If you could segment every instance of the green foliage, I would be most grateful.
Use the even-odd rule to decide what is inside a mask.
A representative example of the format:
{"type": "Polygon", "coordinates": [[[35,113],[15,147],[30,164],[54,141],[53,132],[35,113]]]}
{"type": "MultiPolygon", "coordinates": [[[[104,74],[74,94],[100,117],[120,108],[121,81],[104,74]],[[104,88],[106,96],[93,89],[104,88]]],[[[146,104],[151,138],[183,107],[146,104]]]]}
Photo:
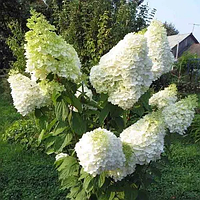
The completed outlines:
{"type": "Polygon", "coordinates": [[[198,91],[199,77],[199,72],[198,68],[199,64],[198,56],[187,51],[183,53],[183,54],[174,65],[173,68],[173,70],[169,73],[163,76],[162,75],[163,81],[161,82],[166,83],[166,82],[170,83],[175,83],[177,86],[179,91],[189,93],[192,91],[198,91]]]}
{"type": "Polygon", "coordinates": [[[10,94],[8,95],[10,96],[4,95],[5,94],[1,91],[2,92],[0,96],[0,108],[1,112],[0,113],[1,113],[0,118],[0,139],[1,137],[4,132],[6,128],[10,126],[10,124],[16,120],[21,118],[20,114],[16,112],[16,111],[12,105],[11,107],[10,94]]]}
{"type": "Polygon", "coordinates": [[[194,118],[192,123],[188,131],[188,136],[192,138],[193,141],[199,143],[200,141],[200,122],[199,124],[200,120],[200,114],[198,113],[197,113],[194,118]]]}
{"type": "Polygon", "coordinates": [[[30,148],[34,148],[38,147],[38,140],[37,142],[38,137],[37,128],[34,121],[32,120],[23,119],[15,121],[8,129],[7,129],[3,135],[3,140],[6,141],[10,143],[19,143],[23,145],[26,149],[30,148]]]}
{"type": "Polygon", "coordinates": [[[174,25],[175,24],[169,23],[165,21],[164,26],[165,27],[167,32],[167,36],[176,35],[179,33],[179,32],[174,25]]]}
{"type": "Polygon", "coordinates": [[[188,66],[187,66],[188,64],[193,65],[191,64],[196,64],[195,62],[197,61],[193,60],[199,57],[195,54],[193,54],[189,52],[184,52],[182,56],[177,60],[179,61],[175,64],[174,68],[180,72],[178,73],[183,73],[187,71],[188,66]]]}
{"type": "Polygon", "coordinates": [[[25,54],[24,45],[24,33],[21,27],[21,26],[18,21],[13,21],[8,25],[12,34],[12,37],[11,35],[8,37],[6,42],[9,47],[12,51],[13,54],[16,60],[16,61],[11,63],[12,67],[13,68],[20,71],[21,72],[23,72],[25,69],[26,62],[24,52],[25,54]]]}
{"type": "Polygon", "coordinates": [[[125,200],[143,199],[148,196],[145,189],[153,180],[153,176],[155,177],[156,171],[155,167],[143,167],[139,166],[134,174],[134,175],[128,177],[119,182],[115,183],[112,179],[106,178],[106,174],[103,173],[94,177],[84,171],[80,166],[78,162],[73,156],[68,156],[58,160],[55,162],[57,169],[59,172],[59,178],[61,182],[62,188],[69,190],[67,197],[71,199],[75,199],[80,200],[84,199],[86,200],[91,199],[100,200],[98,199],[106,200],[111,199],[120,200],[127,199],[125,200]],[[136,184],[132,182],[136,180],[136,184]],[[139,189],[140,184],[140,191],[139,189]]]}
{"type": "Polygon", "coordinates": [[[57,2],[53,1],[52,7],[54,8],[54,14],[55,24],[57,24],[59,33],[64,37],[66,41],[73,45],[77,52],[81,60],[82,65],[82,71],[87,74],[89,74],[90,68],[96,64],[97,64],[101,56],[108,52],[111,48],[129,32],[137,32],[146,27],[155,14],[155,10],[150,12],[147,5],[142,5],[138,8],[136,3],[132,2],[128,4],[124,1],[113,1],[103,0],[95,1],[97,0],[87,1],[74,1],[64,0],[62,4],[58,6],[57,2]]]}

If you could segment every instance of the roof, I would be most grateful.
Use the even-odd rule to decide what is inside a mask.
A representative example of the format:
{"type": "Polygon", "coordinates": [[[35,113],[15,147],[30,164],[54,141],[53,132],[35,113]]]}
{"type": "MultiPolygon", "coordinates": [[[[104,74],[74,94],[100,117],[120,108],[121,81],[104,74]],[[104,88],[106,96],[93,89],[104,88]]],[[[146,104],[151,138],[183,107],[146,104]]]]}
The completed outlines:
{"type": "Polygon", "coordinates": [[[169,36],[168,37],[169,45],[171,49],[177,45],[179,43],[185,39],[190,35],[193,33],[188,33],[186,34],[180,34],[169,36]]]}
{"type": "Polygon", "coordinates": [[[200,58],[200,44],[195,44],[194,42],[193,46],[192,44],[188,50],[190,53],[195,54],[197,54],[200,58]]]}

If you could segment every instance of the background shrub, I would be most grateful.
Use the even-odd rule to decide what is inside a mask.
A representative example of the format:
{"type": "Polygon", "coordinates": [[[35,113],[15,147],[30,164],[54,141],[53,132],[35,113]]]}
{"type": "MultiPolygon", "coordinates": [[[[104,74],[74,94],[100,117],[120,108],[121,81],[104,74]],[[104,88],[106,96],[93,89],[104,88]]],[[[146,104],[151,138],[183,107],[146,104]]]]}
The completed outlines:
{"type": "Polygon", "coordinates": [[[38,147],[37,137],[38,138],[37,128],[34,121],[30,119],[21,119],[16,121],[9,127],[7,129],[3,135],[3,140],[7,141],[11,143],[19,143],[23,145],[24,145],[25,148],[34,148],[38,147]]]}

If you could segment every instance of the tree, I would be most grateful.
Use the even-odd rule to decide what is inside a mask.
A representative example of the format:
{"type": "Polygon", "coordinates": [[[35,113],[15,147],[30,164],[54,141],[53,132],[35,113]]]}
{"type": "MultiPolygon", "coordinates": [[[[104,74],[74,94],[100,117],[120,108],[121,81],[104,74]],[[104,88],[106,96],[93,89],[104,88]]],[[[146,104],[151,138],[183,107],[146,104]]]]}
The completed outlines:
{"type": "Polygon", "coordinates": [[[52,7],[54,12],[54,16],[55,24],[58,28],[58,32],[64,37],[66,41],[74,46],[81,60],[81,63],[84,63],[82,67],[84,73],[89,74],[90,69],[93,65],[97,64],[101,56],[108,52],[112,46],[116,45],[118,41],[122,39],[127,33],[132,32],[137,32],[146,27],[154,16],[155,10],[149,13],[149,9],[147,5],[143,5],[137,6],[143,1],[132,1],[128,3],[124,0],[100,0],[98,1],[94,0],[88,1],[84,0],[75,1],[65,0],[60,4],[55,0],[52,1],[52,7]]]}
{"type": "Polygon", "coordinates": [[[164,26],[166,29],[168,37],[169,36],[178,34],[179,32],[176,28],[174,24],[170,23],[169,23],[165,21],[164,26]]]}

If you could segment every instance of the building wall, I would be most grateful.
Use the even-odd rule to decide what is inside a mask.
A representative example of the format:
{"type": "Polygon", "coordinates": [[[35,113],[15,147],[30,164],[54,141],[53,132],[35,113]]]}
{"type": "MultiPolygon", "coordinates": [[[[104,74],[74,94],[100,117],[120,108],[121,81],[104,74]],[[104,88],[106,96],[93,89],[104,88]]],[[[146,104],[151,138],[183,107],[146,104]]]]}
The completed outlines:
{"type": "MultiPolygon", "coordinates": [[[[186,39],[179,43],[178,52],[178,57],[180,57],[183,53],[185,51],[193,44],[196,43],[196,42],[192,36],[191,35],[186,38],[186,39]]],[[[172,50],[172,52],[175,58],[176,58],[177,46],[177,44],[172,50]]]]}

